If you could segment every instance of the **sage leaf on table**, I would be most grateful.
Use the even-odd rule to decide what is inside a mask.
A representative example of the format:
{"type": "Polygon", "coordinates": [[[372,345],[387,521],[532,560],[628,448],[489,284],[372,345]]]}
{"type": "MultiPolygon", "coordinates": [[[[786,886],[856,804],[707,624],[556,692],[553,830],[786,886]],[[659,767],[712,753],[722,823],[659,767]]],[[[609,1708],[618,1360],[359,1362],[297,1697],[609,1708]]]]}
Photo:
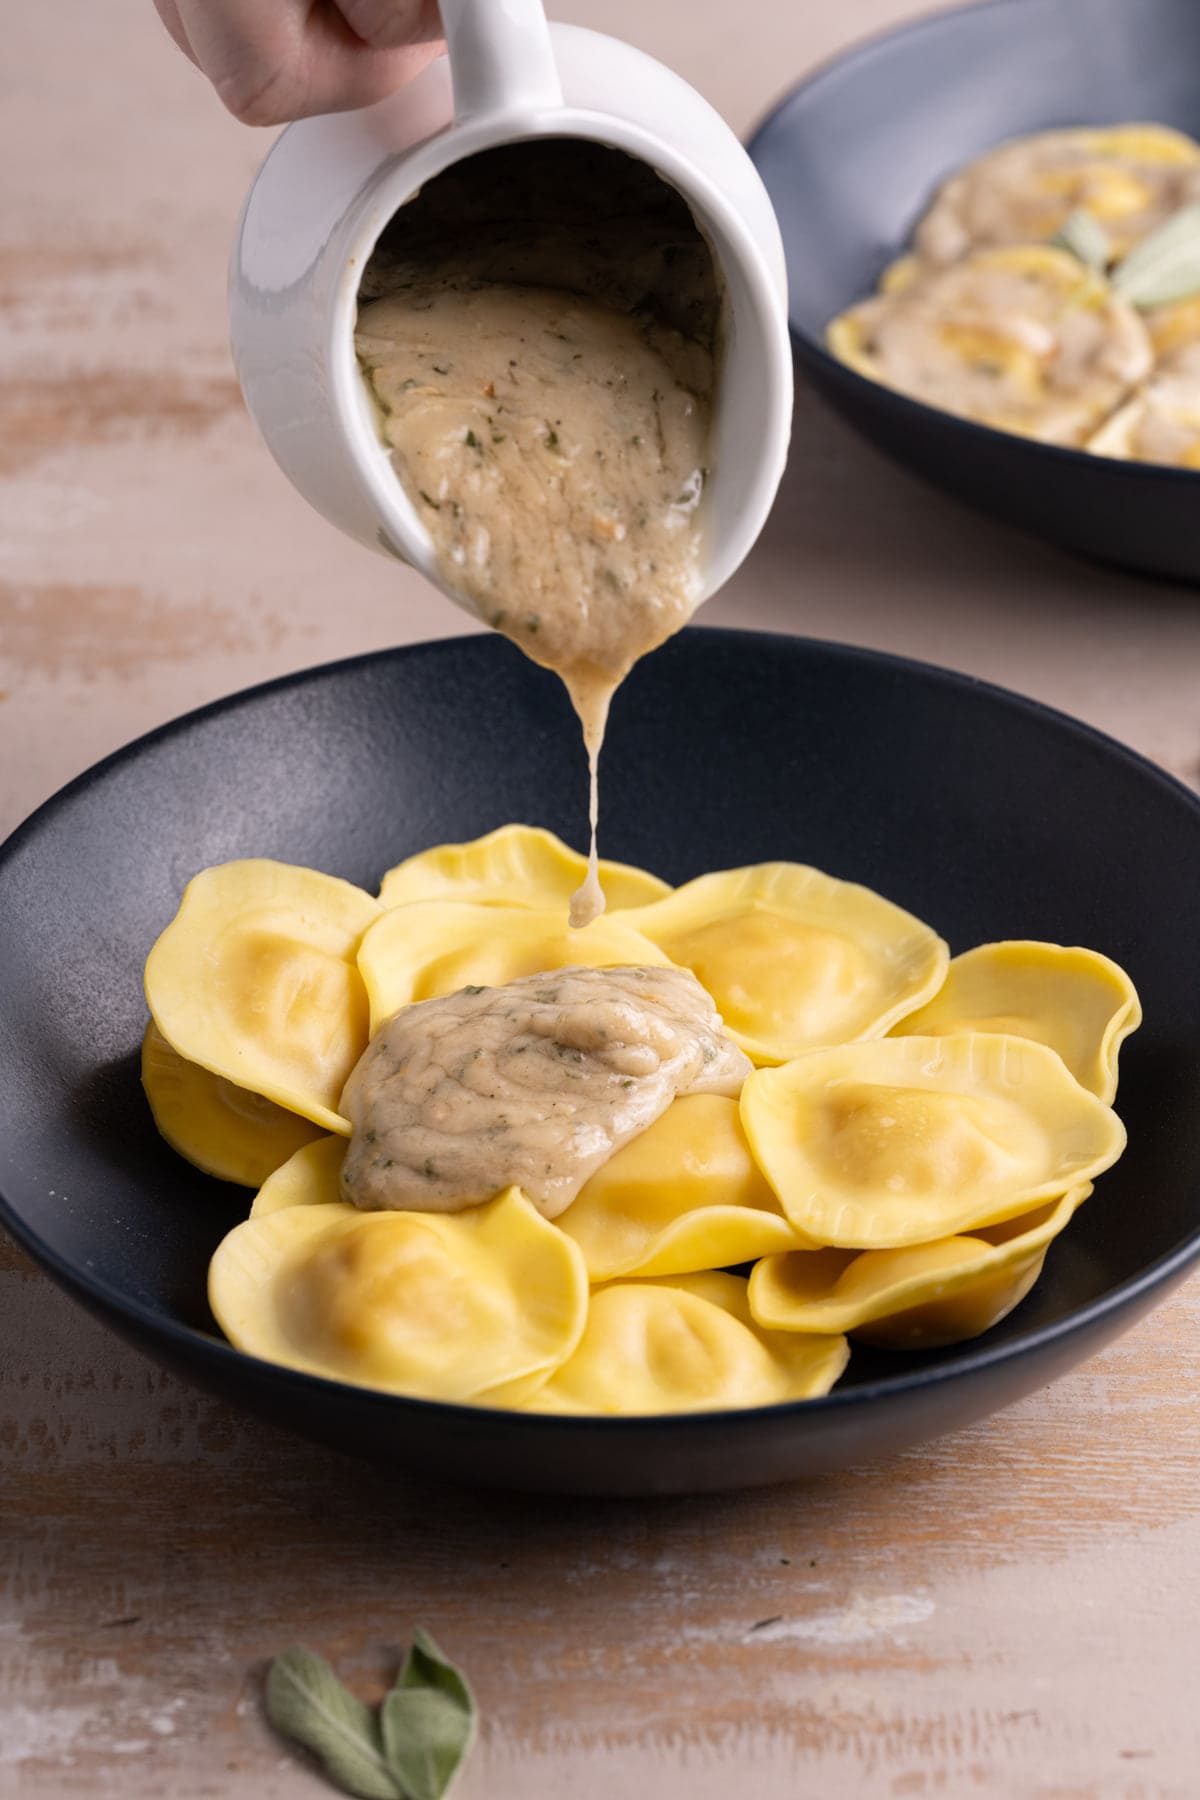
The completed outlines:
{"type": "Polygon", "coordinates": [[[1200,204],[1192,204],[1181,209],[1134,247],[1118,266],[1112,277],[1112,287],[1119,297],[1139,309],[1148,309],[1184,298],[1200,290],[1200,204]]]}
{"type": "Polygon", "coordinates": [[[419,1628],[414,1631],[412,1648],[393,1687],[381,1706],[382,1741],[387,1763],[409,1800],[442,1800],[471,1749],[476,1727],[477,1710],[471,1690],[461,1672],[445,1658],[431,1637],[419,1628]]]}
{"type": "Polygon", "coordinates": [[[1049,241],[1052,246],[1067,250],[1093,272],[1103,275],[1112,257],[1112,247],[1108,235],[1093,215],[1084,209],[1075,209],[1069,214],[1059,231],[1049,241]]]}
{"type": "Polygon", "coordinates": [[[384,1753],[379,1715],[346,1689],[324,1658],[302,1646],[292,1647],[274,1660],[268,1673],[265,1698],[268,1717],[275,1730],[308,1748],[318,1757],[331,1781],[360,1800],[405,1800],[404,1790],[389,1769],[384,1753]]]}

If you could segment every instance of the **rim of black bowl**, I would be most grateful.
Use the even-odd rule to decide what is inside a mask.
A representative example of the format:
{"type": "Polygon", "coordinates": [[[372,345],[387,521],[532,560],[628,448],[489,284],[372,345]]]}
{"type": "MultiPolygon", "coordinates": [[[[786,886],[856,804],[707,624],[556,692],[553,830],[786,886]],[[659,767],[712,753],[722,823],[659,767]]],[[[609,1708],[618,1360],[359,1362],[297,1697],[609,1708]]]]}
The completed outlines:
{"type": "MultiPolygon", "coordinates": [[[[975,421],[930,405],[865,376],[831,354],[824,342],[794,316],[789,305],[789,327],[794,346],[804,359],[863,393],[876,397],[881,393],[912,419],[935,420],[976,440],[1022,445],[1029,454],[1079,468],[1120,468],[1129,479],[1179,484],[1195,483],[1200,470],[1106,456],[1075,447],[1050,444],[975,421]]],[[[894,41],[915,37],[970,16],[1023,7],[1029,0],[967,0],[962,4],[931,13],[868,34],[821,61],[775,103],[754,128],[746,141],[747,152],[757,168],[758,141],[774,128],[781,114],[832,80],[888,51],[894,41]]],[[[849,306],[868,295],[846,301],[849,306]]]]}
{"type": "MultiPolygon", "coordinates": [[[[754,1407],[627,1415],[529,1413],[481,1404],[434,1400],[370,1388],[303,1371],[240,1351],[220,1337],[168,1317],[58,1255],[0,1193],[0,1224],[69,1294],[89,1297],[103,1313],[115,1313],[137,1326],[137,1337],[170,1344],[234,1372],[246,1361],[271,1372],[274,1379],[310,1390],[372,1397],[400,1407],[456,1413],[466,1420],[484,1410],[544,1433],[593,1429],[653,1431],[668,1423],[677,1430],[704,1431],[717,1421],[733,1426],[748,1425],[766,1415],[814,1417],[880,1401],[970,1376],[1071,1337],[1179,1274],[1200,1257],[1200,1221],[1180,1244],[1104,1295],[1063,1318],[999,1344],[974,1348],[927,1367],[917,1367],[813,1398],[754,1407]]],[[[748,639],[784,650],[799,645],[833,653],[849,662],[868,662],[905,670],[1051,722],[1099,746],[1167,790],[1200,819],[1200,794],[1110,735],[1069,714],[994,683],[894,653],[804,636],[729,628],[689,626],[687,631],[708,637],[748,639]]],[[[74,796],[149,745],[273,693],[369,665],[426,654],[451,655],[482,635],[425,641],[324,663],[262,682],[200,706],[141,735],[89,767],[43,802],[0,845],[0,870],[24,840],[74,796]]]]}

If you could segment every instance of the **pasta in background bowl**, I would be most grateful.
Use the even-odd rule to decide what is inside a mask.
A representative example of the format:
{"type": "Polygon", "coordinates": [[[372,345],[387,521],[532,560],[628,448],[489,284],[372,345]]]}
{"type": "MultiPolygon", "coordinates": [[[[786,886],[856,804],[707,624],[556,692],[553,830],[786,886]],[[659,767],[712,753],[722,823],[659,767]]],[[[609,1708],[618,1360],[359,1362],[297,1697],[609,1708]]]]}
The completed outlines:
{"type": "Polygon", "coordinates": [[[935,312],[956,313],[958,353],[981,349],[972,276],[1038,250],[1061,228],[1065,206],[1093,203],[1119,256],[1132,236],[1196,199],[1195,147],[1200,135],[1200,99],[1179,73],[1200,63],[1200,11],[1182,0],[1008,0],[1004,6],[959,8],[917,20],[848,50],[796,88],[761,126],[749,146],[779,216],[788,264],[790,325],[799,361],[813,382],[855,428],[908,469],[979,509],[1071,551],[1192,582],[1200,580],[1200,539],[1195,530],[1194,350],[1186,307],[1169,329],[1151,313],[1144,324],[1122,303],[1062,314],[1057,273],[1047,270],[1025,343],[1005,355],[1005,379],[977,380],[960,416],[941,409],[945,387],[921,385],[920,398],[880,382],[881,362],[860,339],[891,309],[906,333],[927,331],[925,299],[897,292],[893,309],[865,299],[894,265],[893,283],[908,278],[915,232],[935,312]],[[1091,136],[1100,178],[1082,188],[1060,168],[1042,185],[1019,169],[1021,204],[1005,219],[981,205],[964,170],[1001,155],[1010,142],[1064,130],[1091,136]],[[1039,417],[1036,347],[1066,319],[1074,374],[1039,417]],[[1127,168],[1105,161],[1104,141],[1123,137],[1127,168]],[[828,347],[828,322],[849,314],[828,347]]]}

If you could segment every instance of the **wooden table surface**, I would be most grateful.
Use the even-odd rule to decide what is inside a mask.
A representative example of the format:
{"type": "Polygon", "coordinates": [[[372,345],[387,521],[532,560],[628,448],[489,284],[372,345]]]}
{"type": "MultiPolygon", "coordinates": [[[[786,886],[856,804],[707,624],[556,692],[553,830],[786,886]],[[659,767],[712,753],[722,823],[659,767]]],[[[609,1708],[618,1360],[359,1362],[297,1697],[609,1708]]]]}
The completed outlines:
{"type": "MultiPolygon", "coordinates": [[[[1200,1287],[1195,1280],[1105,1355],[992,1421],[904,1457],[799,1488],[657,1504],[567,1504],[433,1491],[311,1449],[194,1392],[100,1330],[10,1246],[0,1248],[0,1795],[290,1799],[327,1791],[264,1727],[258,1706],[263,1659],[297,1638],[324,1650],[364,1693],[378,1692],[414,1622],[426,1622],[472,1675],[486,1722],[461,1800],[854,1796],[1034,1796],[1044,1800],[1200,1795],[1196,1674],[1200,1640],[1200,1287]]],[[[305,507],[270,462],[241,408],[226,349],[223,289],[231,225],[266,139],[233,123],[162,35],[147,0],[59,0],[6,18],[0,132],[6,191],[0,235],[0,834],[95,758],[178,711],[269,675],[362,650],[468,629],[467,620],[405,573],[343,540],[305,507]]],[[[1190,781],[1200,775],[1200,611],[1195,593],[1096,571],[969,516],[882,462],[801,391],[786,489],[758,548],[707,620],[809,632],[903,651],[996,679],[1094,721],[1190,781]]],[[[905,14],[905,0],[844,0],[838,8],[764,0],[572,0],[553,11],[624,35],[680,67],[744,132],[791,79],[842,43],[905,14]]]]}

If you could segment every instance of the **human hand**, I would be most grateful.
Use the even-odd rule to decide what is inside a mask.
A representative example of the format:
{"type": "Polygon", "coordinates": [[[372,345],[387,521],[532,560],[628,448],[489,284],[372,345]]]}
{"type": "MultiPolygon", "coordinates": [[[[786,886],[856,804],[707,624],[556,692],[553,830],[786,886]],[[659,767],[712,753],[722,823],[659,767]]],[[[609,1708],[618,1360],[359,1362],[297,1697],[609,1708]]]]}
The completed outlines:
{"type": "Polygon", "coordinates": [[[442,30],[435,0],[307,0],[153,0],[160,17],[177,45],[209,78],[225,106],[243,123],[267,126],[310,115],[366,106],[387,96],[410,80],[439,50],[442,30]]]}

